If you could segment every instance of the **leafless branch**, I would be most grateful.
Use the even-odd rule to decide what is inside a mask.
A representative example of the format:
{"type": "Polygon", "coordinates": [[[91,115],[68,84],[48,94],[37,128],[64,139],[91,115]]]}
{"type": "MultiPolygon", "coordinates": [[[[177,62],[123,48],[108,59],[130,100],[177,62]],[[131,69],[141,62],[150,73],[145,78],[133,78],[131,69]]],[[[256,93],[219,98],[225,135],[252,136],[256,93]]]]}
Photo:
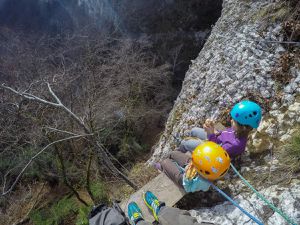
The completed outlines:
{"type": "Polygon", "coordinates": [[[4,84],[3,83],[0,87],[1,87],[12,92],[17,95],[27,99],[29,100],[36,101],[40,103],[52,106],[57,108],[61,108],[66,112],[74,119],[84,128],[85,132],[90,133],[88,128],[85,125],[83,121],[68,108],[65,106],[54,92],[51,87],[49,83],[48,82],[46,83],[51,96],[56,100],[56,104],[55,102],[51,102],[41,98],[29,93],[25,92],[21,92],[14,89],[4,84]]]}
{"type": "Polygon", "coordinates": [[[35,101],[45,104],[50,105],[56,107],[60,107],[60,105],[46,100],[44,99],[42,99],[36,96],[29,93],[18,91],[10,87],[5,85],[6,84],[2,84],[0,87],[2,87],[4,89],[8,90],[21,97],[26,98],[26,99],[35,101]]]}
{"type": "Polygon", "coordinates": [[[34,203],[32,205],[24,217],[24,218],[17,222],[12,225],[20,225],[24,224],[29,221],[29,215],[36,205],[40,199],[40,196],[45,186],[45,184],[44,182],[38,193],[36,196],[34,203]]]}
{"type": "Polygon", "coordinates": [[[97,143],[99,147],[100,147],[106,152],[107,156],[111,158],[113,160],[123,168],[125,172],[126,171],[128,174],[129,172],[129,170],[122,165],[118,160],[118,159],[111,154],[105,147],[106,146],[102,146],[104,145],[102,144],[98,142],[99,143],[97,143]]]}
{"type": "Polygon", "coordinates": [[[5,191],[5,185],[3,186],[3,190],[1,195],[4,196],[11,192],[16,185],[20,179],[21,177],[29,166],[34,160],[36,158],[41,154],[48,148],[53,145],[57,143],[69,140],[79,138],[86,136],[90,136],[90,134],[87,134],[83,135],[78,135],[65,138],[54,141],[55,142],[50,143],[33,156],[23,168],[17,177],[8,190],[5,191]]]}
{"type": "MultiPolygon", "coordinates": [[[[27,99],[39,102],[43,104],[50,105],[62,109],[66,112],[83,128],[87,135],[83,135],[73,136],[73,138],[78,137],[88,136],[92,136],[90,129],[85,125],[83,121],[68,108],[64,105],[62,103],[58,97],[54,92],[51,87],[49,83],[46,84],[51,95],[56,101],[56,103],[45,100],[38,97],[34,95],[18,91],[14,89],[3,84],[0,87],[1,87],[10,91],[17,95],[27,99]]],[[[96,139],[92,138],[91,141],[93,145],[98,151],[98,156],[107,168],[110,169],[111,173],[124,179],[129,185],[135,189],[138,187],[125,175],[117,168],[114,165],[110,159],[109,155],[105,149],[102,145],[98,143],[96,139]]],[[[5,186],[3,187],[3,191],[2,195],[5,195],[11,191],[17,183],[21,176],[34,159],[35,158],[51,145],[61,141],[59,141],[57,141],[52,143],[47,146],[31,159],[23,169],[14,182],[10,188],[5,192],[5,186]]],[[[62,139],[62,141],[69,139],[62,139]]],[[[114,158],[119,164],[119,162],[114,158]]]]}
{"type": "MultiPolygon", "coordinates": [[[[55,132],[75,136],[73,133],[98,134],[86,138],[93,154],[98,160],[99,170],[104,167],[114,175],[128,181],[126,168],[122,166],[116,157],[110,153],[101,140],[108,140],[106,134],[119,143],[119,138],[125,131],[118,129],[127,126],[137,132],[157,125],[154,121],[160,121],[160,116],[171,109],[173,92],[170,88],[171,78],[169,65],[157,66],[157,60],[153,60],[145,51],[146,46],[128,40],[114,39],[107,37],[100,38],[93,36],[79,37],[71,36],[62,41],[55,38],[50,39],[46,38],[38,40],[33,49],[30,48],[31,42],[20,48],[23,55],[17,56],[21,64],[16,66],[14,50],[5,62],[5,68],[3,72],[7,86],[0,83],[0,88],[5,89],[4,95],[7,99],[6,94],[13,94],[27,101],[35,102],[42,106],[49,106],[49,108],[40,107],[36,111],[33,105],[24,104],[23,110],[16,111],[16,116],[20,115],[34,120],[34,126],[48,126],[43,123],[52,124],[53,119],[57,125],[50,125],[52,128],[46,128],[48,132],[55,132]],[[69,119],[65,120],[63,116],[56,118],[55,111],[64,111],[69,119]],[[148,115],[153,118],[148,122],[144,120],[148,115]],[[57,40],[61,42],[60,47],[56,47],[57,40]],[[16,70],[11,70],[11,65],[14,65],[16,70]],[[101,128],[110,132],[100,132],[101,128]],[[78,132],[73,129],[74,125],[78,128],[78,132]],[[50,108],[58,109],[53,112],[50,108]],[[18,84],[27,86],[14,86],[18,84]],[[27,111],[32,110],[27,116],[27,111]],[[21,72],[24,76],[18,76],[21,72]],[[116,112],[121,112],[119,116],[116,112]]],[[[34,138],[41,133],[34,133],[28,132],[20,143],[33,139],[38,146],[42,137],[34,138]]],[[[174,64],[178,66],[180,62],[178,57],[183,46],[179,46],[174,53],[174,64]]],[[[27,151],[22,146],[16,146],[22,151],[27,151]]],[[[9,136],[10,140],[16,143],[14,137],[9,136]]],[[[6,144],[11,148],[15,148],[14,144],[6,144]]],[[[134,182],[129,181],[130,185],[135,188],[134,182]]],[[[77,145],[79,146],[86,145],[86,141],[77,145]]],[[[23,133],[16,130],[15,134],[23,133]]],[[[23,117],[18,121],[23,123],[23,117]]],[[[74,144],[74,151],[78,150],[74,144]]],[[[12,184],[7,182],[7,186],[12,184]]]]}
{"type": "Polygon", "coordinates": [[[77,135],[81,135],[79,134],[78,134],[68,131],[62,130],[55,128],[46,126],[45,128],[53,131],[57,131],[58,132],[67,134],[75,136],[77,135]]]}
{"type": "Polygon", "coordinates": [[[180,62],[178,63],[177,61],[181,50],[183,46],[183,44],[182,44],[178,46],[173,50],[173,56],[172,54],[173,62],[173,72],[175,72],[175,67],[179,64],[180,64],[180,62]]]}

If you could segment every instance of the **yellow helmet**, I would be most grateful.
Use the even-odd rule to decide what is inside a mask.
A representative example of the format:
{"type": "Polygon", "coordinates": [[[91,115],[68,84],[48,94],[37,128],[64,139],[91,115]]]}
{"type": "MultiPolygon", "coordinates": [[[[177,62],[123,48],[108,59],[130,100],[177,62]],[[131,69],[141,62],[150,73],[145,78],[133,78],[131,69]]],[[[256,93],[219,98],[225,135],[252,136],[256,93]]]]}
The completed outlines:
{"type": "Polygon", "coordinates": [[[227,152],[219,145],[214,142],[208,141],[207,141],[202,144],[196,147],[192,154],[192,161],[198,172],[199,173],[205,178],[209,180],[215,180],[219,178],[220,178],[226,174],[229,168],[230,164],[230,158],[227,152]]]}

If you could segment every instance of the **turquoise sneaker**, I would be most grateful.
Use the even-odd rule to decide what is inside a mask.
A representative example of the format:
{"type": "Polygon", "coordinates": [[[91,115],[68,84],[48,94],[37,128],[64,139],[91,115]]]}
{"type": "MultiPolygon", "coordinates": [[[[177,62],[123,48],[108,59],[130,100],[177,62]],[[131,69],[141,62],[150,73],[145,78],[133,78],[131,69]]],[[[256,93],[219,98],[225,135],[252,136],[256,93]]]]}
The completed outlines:
{"type": "Polygon", "coordinates": [[[134,202],[130,202],[128,205],[128,216],[131,221],[133,225],[136,225],[140,220],[144,220],[142,214],[141,210],[140,209],[136,203],[134,202]]]}
{"type": "Polygon", "coordinates": [[[145,203],[150,210],[151,210],[154,217],[157,222],[158,220],[158,213],[161,207],[165,205],[165,203],[159,201],[155,195],[152,192],[148,191],[147,192],[143,194],[143,198],[145,203]]]}

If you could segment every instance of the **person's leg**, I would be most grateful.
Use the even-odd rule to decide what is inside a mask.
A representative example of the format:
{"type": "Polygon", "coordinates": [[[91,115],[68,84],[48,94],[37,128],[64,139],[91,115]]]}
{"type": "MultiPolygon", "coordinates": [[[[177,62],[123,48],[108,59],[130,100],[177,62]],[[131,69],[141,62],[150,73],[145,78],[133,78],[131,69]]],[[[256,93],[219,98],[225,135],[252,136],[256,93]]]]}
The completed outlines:
{"type": "Polygon", "coordinates": [[[179,147],[179,151],[184,152],[190,151],[191,152],[200,144],[204,141],[198,138],[189,138],[187,139],[182,140],[180,145],[179,147]]]}
{"type": "Polygon", "coordinates": [[[140,225],[151,225],[153,224],[149,222],[144,220],[141,220],[135,224],[140,225]]]}
{"type": "Polygon", "coordinates": [[[191,158],[190,156],[180,151],[176,151],[176,150],[171,152],[169,158],[173,160],[180,166],[184,168],[189,162],[190,162],[191,158]]]}
{"type": "Polygon", "coordinates": [[[169,158],[168,158],[160,162],[160,163],[162,170],[172,181],[180,187],[182,187],[182,183],[183,175],[181,171],[180,171],[178,167],[174,162],[174,161],[169,158]]]}
{"type": "Polygon", "coordinates": [[[196,137],[202,140],[207,140],[207,134],[206,132],[203,128],[195,127],[193,129],[192,127],[191,133],[191,137],[196,137]]]}
{"type": "Polygon", "coordinates": [[[190,213],[189,212],[185,210],[181,210],[177,208],[167,207],[164,202],[160,202],[157,198],[152,192],[148,191],[142,195],[145,203],[147,206],[152,212],[155,219],[162,225],[200,225],[195,218],[191,217],[190,213]]]}
{"type": "Polygon", "coordinates": [[[188,211],[179,209],[178,208],[168,207],[164,206],[166,207],[161,207],[158,213],[158,215],[159,223],[162,225],[200,225],[200,223],[198,223],[196,218],[192,217],[188,211]]]}
{"type": "Polygon", "coordinates": [[[128,216],[130,220],[133,225],[150,225],[152,224],[144,220],[141,210],[138,205],[134,202],[130,202],[128,205],[128,216]]]}

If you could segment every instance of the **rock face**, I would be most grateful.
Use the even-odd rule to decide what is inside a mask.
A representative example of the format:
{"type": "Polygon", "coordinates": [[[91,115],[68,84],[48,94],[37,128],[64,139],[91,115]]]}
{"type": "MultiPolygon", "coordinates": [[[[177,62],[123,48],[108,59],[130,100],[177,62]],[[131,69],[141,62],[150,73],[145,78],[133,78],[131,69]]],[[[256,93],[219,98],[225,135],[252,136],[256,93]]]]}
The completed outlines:
{"type": "Polygon", "coordinates": [[[286,50],[279,42],[283,40],[281,23],[263,21],[261,17],[261,10],[268,7],[272,8],[278,5],[278,1],[249,1],[225,0],[223,4],[222,15],[214,27],[211,34],[197,58],[193,60],[184,80],[182,89],[174,105],[167,122],[165,131],[157,145],[151,160],[155,160],[164,156],[174,149],[177,137],[184,137],[193,126],[201,125],[205,118],[217,117],[225,106],[229,106],[252,94],[258,95],[263,99],[272,102],[271,111],[264,113],[264,118],[260,128],[252,137],[249,144],[249,150],[258,152],[271,148],[273,139],[286,140],[299,124],[299,112],[300,74],[299,65],[289,70],[290,79],[288,84],[280,84],[272,75],[272,71],[278,66],[280,58],[286,50]],[[275,101],[279,95],[281,100],[275,101]]]}
{"type": "MultiPolygon", "coordinates": [[[[230,225],[247,224],[251,225],[257,224],[239,210],[239,209],[228,202],[218,205],[211,208],[205,208],[197,210],[192,210],[191,212],[193,216],[197,217],[198,222],[202,221],[204,222],[206,221],[214,223],[212,224],[230,225]]],[[[299,223],[300,221],[300,214],[299,210],[300,206],[300,183],[296,184],[292,184],[289,188],[285,188],[279,187],[275,185],[266,189],[260,193],[264,195],[264,196],[268,196],[268,200],[277,207],[279,204],[279,209],[292,218],[294,222],[299,223]]],[[[255,194],[250,195],[249,194],[241,194],[236,197],[235,200],[242,208],[247,209],[248,212],[253,215],[258,219],[265,224],[275,225],[276,224],[280,225],[289,224],[278,213],[274,213],[270,208],[269,209],[263,201],[257,198],[255,194]]]]}
{"type": "MultiPolygon", "coordinates": [[[[272,73],[279,66],[281,58],[287,51],[279,41],[283,41],[283,29],[279,19],[284,9],[279,1],[257,0],[252,1],[244,0],[224,0],[223,5],[222,15],[213,28],[211,34],[197,58],[193,61],[187,73],[180,93],[169,116],[165,130],[154,149],[154,153],[150,161],[156,161],[164,157],[177,146],[179,140],[187,135],[192,127],[201,125],[206,118],[217,118],[224,109],[252,94],[258,96],[263,100],[262,104],[267,103],[269,107],[265,107],[263,120],[258,130],[252,134],[248,143],[247,153],[242,157],[241,171],[254,176],[266,175],[271,172],[276,174],[280,162],[275,158],[268,162],[271,154],[266,156],[265,162],[253,161],[249,158],[249,153],[266,153],[274,151],[297,130],[300,125],[300,71],[299,64],[290,67],[288,73],[288,82],[280,82],[272,73]],[[276,9],[269,20],[264,20],[266,9],[276,9]]],[[[276,180],[263,181],[254,185],[270,200],[298,223],[300,222],[299,198],[299,180],[296,176],[295,183],[284,188],[274,184],[276,180]]],[[[239,194],[233,191],[242,185],[235,180],[234,185],[230,185],[232,196],[244,208],[257,216],[266,224],[279,225],[286,224],[282,218],[267,207],[250,192],[244,193],[242,188],[239,194]]],[[[218,224],[254,224],[248,217],[243,215],[237,208],[228,202],[208,209],[199,209],[197,213],[201,218],[209,220],[218,224]]],[[[277,174],[277,178],[281,179],[286,176],[277,174]]]]}

